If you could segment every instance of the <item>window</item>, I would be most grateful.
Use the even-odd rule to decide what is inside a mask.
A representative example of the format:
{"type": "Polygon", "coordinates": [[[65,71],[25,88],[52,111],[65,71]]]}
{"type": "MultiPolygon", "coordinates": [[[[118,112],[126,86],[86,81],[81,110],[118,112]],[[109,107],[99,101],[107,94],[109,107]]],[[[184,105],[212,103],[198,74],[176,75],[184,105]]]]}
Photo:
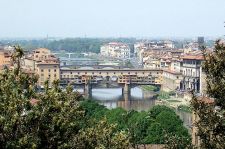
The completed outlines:
{"type": "Polygon", "coordinates": [[[42,70],[41,68],[41,72],[44,72],[43,68],[42,70]]]}
{"type": "Polygon", "coordinates": [[[41,76],[44,76],[44,74],[41,74],[41,76]]]}
{"type": "Polygon", "coordinates": [[[51,69],[48,69],[48,72],[51,72],[51,69]]]}
{"type": "Polygon", "coordinates": [[[55,72],[58,70],[54,69],[54,73],[55,72]]]}
{"type": "Polygon", "coordinates": [[[56,77],[56,74],[54,74],[54,77],[56,77]]]}
{"type": "Polygon", "coordinates": [[[72,74],[72,72],[69,73],[72,74]]]}

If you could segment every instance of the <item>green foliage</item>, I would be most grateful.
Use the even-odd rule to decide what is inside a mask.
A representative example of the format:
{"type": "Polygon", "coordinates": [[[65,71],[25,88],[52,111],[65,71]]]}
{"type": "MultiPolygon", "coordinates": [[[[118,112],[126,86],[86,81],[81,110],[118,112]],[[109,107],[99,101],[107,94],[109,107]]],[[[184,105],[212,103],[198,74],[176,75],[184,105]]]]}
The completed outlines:
{"type": "Polygon", "coordinates": [[[208,53],[203,49],[204,57],[205,61],[203,65],[203,70],[206,72],[207,91],[208,96],[214,98],[214,102],[213,104],[207,101],[203,100],[198,100],[194,94],[191,104],[196,118],[195,124],[194,124],[198,131],[197,135],[199,136],[201,141],[200,144],[200,148],[225,148],[225,143],[224,145],[225,137],[225,113],[224,115],[225,108],[225,104],[224,100],[225,94],[225,58],[224,60],[225,54],[225,45],[217,41],[214,49],[213,53],[208,53]]]}
{"type": "Polygon", "coordinates": [[[120,108],[116,108],[111,110],[110,110],[106,113],[106,117],[107,119],[110,123],[114,123],[117,124],[117,128],[120,130],[121,129],[125,129],[126,127],[127,119],[128,119],[127,115],[127,111],[124,109],[120,108]]]}
{"type": "Polygon", "coordinates": [[[160,91],[160,92],[157,97],[159,99],[164,99],[165,100],[170,98],[170,94],[169,93],[164,91],[160,91]]]}
{"type": "Polygon", "coordinates": [[[82,104],[80,104],[81,108],[85,111],[85,118],[89,119],[92,118],[97,120],[101,120],[105,115],[107,111],[110,111],[104,106],[99,104],[95,101],[91,100],[86,100],[80,103],[82,104]]]}
{"type": "Polygon", "coordinates": [[[166,142],[165,143],[165,148],[170,149],[193,149],[194,147],[190,142],[190,138],[187,139],[186,137],[181,137],[176,135],[170,134],[166,134],[165,137],[166,142]]]}
{"type": "Polygon", "coordinates": [[[146,91],[158,91],[160,89],[158,87],[151,85],[144,85],[140,87],[142,87],[142,89],[144,89],[146,91]]]}
{"type": "Polygon", "coordinates": [[[82,149],[90,148],[91,149],[109,149],[111,148],[116,149],[129,148],[130,145],[129,140],[128,134],[124,131],[117,131],[117,128],[115,124],[109,124],[106,119],[104,119],[99,122],[95,122],[95,123],[93,126],[86,128],[78,133],[80,134],[78,138],[73,142],[80,142],[80,144],[74,144],[77,148],[82,149]]]}
{"type": "Polygon", "coordinates": [[[224,100],[225,94],[225,82],[224,84],[225,76],[225,59],[224,61],[225,53],[225,46],[224,44],[220,44],[217,40],[213,53],[208,53],[204,52],[205,60],[205,62],[203,66],[203,70],[205,71],[207,78],[207,94],[211,97],[216,99],[215,101],[217,106],[219,106],[224,109],[225,109],[225,104],[224,100]]]}
{"type": "Polygon", "coordinates": [[[170,108],[163,105],[161,106],[162,105],[158,105],[156,106],[155,106],[151,109],[149,111],[149,116],[150,114],[151,118],[156,119],[157,116],[162,112],[168,111],[174,113],[175,115],[175,112],[171,109],[170,108]]]}
{"type": "Polygon", "coordinates": [[[162,144],[167,142],[165,135],[169,134],[172,136],[179,136],[186,144],[190,143],[190,137],[187,130],[183,125],[183,123],[176,114],[173,110],[165,106],[156,106],[147,112],[143,111],[139,112],[133,110],[127,111],[121,108],[116,108],[111,110],[107,110],[104,106],[99,105],[94,101],[89,100],[82,102],[82,108],[84,108],[88,111],[86,114],[89,120],[89,126],[94,126],[96,121],[102,120],[102,118],[106,118],[109,124],[115,125],[116,130],[120,130],[124,131],[129,134],[130,138],[130,142],[133,147],[137,146],[139,144],[162,144]]]}
{"type": "Polygon", "coordinates": [[[153,144],[151,143],[159,144],[163,144],[167,142],[168,142],[168,136],[172,136],[170,137],[176,136],[183,139],[184,140],[186,140],[186,144],[190,144],[190,137],[187,130],[183,125],[183,123],[173,110],[165,106],[154,106],[149,112],[150,117],[152,122],[148,128],[147,133],[148,134],[145,139],[145,142],[148,143],[153,144]]]}
{"type": "Polygon", "coordinates": [[[5,40],[1,42],[7,44],[10,43],[16,45],[20,45],[25,49],[29,50],[33,50],[37,48],[47,48],[56,51],[60,50],[64,50],[68,52],[77,52],[75,53],[84,52],[90,52],[99,53],[100,51],[100,46],[102,45],[113,41],[117,42],[121,42],[128,43],[130,46],[132,50],[133,48],[132,43],[133,45],[136,41],[136,39],[134,38],[65,38],[67,39],[55,40],[14,40],[16,41],[6,40],[5,40]]]}
{"type": "Polygon", "coordinates": [[[178,108],[179,110],[191,113],[192,111],[191,107],[186,105],[179,105],[178,108]]]}
{"type": "Polygon", "coordinates": [[[91,128],[85,116],[85,111],[79,106],[82,99],[81,95],[74,92],[72,87],[68,86],[64,92],[58,86],[58,81],[53,82],[52,88],[50,90],[48,82],[45,82],[45,88],[44,93],[35,93],[35,85],[38,77],[26,74],[21,70],[20,63],[21,58],[23,55],[23,50],[19,47],[15,47],[15,52],[13,55],[14,67],[11,71],[6,67],[0,74],[0,140],[1,148],[91,148],[102,148],[110,146],[114,148],[126,148],[129,144],[129,136],[123,131],[119,131],[112,125],[105,121],[98,123],[97,121],[91,128]],[[95,142],[97,134],[99,141],[93,146],[89,146],[90,142],[95,142]],[[87,123],[87,125],[83,125],[87,123]]]}

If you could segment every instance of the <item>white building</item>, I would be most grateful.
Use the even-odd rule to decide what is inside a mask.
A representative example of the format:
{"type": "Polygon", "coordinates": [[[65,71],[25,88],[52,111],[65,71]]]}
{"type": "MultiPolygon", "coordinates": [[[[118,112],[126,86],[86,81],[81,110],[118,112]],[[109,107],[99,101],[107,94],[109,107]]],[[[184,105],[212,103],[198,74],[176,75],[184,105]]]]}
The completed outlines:
{"type": "Polygon", "coordinates": [[[130,51],[131,51],[129,46],[126,44],[122,43],[112,42],[113,43],[109,43],[105,45],[101,46],[100,50],[100,54],[103,56],[111,57],[120,58],[126,59],[130,58],[130,51]]]}

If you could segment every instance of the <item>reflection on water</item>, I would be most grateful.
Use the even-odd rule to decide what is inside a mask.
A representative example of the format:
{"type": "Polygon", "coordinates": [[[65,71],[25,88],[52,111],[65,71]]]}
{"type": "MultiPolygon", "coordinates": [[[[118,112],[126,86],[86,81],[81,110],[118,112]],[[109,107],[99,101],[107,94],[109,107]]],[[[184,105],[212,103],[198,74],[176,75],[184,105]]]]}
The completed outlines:
{"type": "MultiPolygon", "coordinates": [[[[95,88],[92,89],[92,95],[91,99],[98,101],[101,104],[105,106],[110,109],[118,107],[121,107],[127,110],[129,110],[146,111],[148,110],[155,105],[155,100],[157,100],[153,97],[157,94],[156,93],[149,91],[144,91],[140,88],[138,87],[136,87],[131,89],[131,96],[129,97],[124,97],[122,94],[122,88],[103,88],[99,89],[95,88]]],[[[180,117],[183,121],[185,126],[190,129],[192,122],[191,118],[191,114],[183,111],[179,111],[177,110],[176,112],[180,117]]],[[[75,89],[79,92],[83,92],[83,89],[75,89]]]]}
{"type": "MultiPolygon", "coordinates": [[[[98,101],[101,104],[105,106],[110,109],[118,107],[121,107],[127,110],[135,110],[140,111],[144,110],[146,111],[150,109],[151,107],[155,105],[155,99],[153,96],[156,94],[153,92],[147,91],[143,91],[141,88],[137,87],[131,89],[131,93],[130,97],[126,96],[125,98],[122,94],[122,88],[114,88],[92,89],[92,95],[91,99],[98,101]]],[[[83,89],[78,89],[79,92],[83,92],[83,89]]]]}

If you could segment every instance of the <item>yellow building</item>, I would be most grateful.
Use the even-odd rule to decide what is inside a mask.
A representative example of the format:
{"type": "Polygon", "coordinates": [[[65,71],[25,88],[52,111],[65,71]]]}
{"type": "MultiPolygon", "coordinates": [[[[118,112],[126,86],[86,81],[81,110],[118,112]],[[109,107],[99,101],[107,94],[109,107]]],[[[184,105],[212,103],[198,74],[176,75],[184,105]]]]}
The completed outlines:
{"type": "Polygon", "coordinates": [[[24,61],[24,66],[26,69],[34,72],[39,76],[38,83],[39,86],[44,87],[44,82],[47,80],[49,80],[49,85],[51,86],[53,81],[55,80],[59,80],[60,78],[60,64],[59,59],[54,56],[49,49],[41,48],[34,50],[33,53],[30,54],[25,56],[24,61]]]}
{"type": "Polygon", "coordinates": [[[0,66],[6,65],[10,65],[11,61],[11,53],[8,51],[4,50],[0,50],[0,66]]]}
{"type": "Polygon", "coordinates": [[[48,49],[44,48],[40,48],[33,51],[33,60],[38,61],[44,60],[47,59],[52,56],[51,51],[48,49]]]}
{"type": "Polygon", "coordinates": [[[44,82],[48,80],[49,80],[49,85],[51,86],[53,81],[55,80],[59,80],[60,78],[60,66],[59,62],[55,61],[43,61],[36,64],[36,73],[39,77],[38,82],[38,86],[39,84],[42,88],[44,86],[44,82]]]}

